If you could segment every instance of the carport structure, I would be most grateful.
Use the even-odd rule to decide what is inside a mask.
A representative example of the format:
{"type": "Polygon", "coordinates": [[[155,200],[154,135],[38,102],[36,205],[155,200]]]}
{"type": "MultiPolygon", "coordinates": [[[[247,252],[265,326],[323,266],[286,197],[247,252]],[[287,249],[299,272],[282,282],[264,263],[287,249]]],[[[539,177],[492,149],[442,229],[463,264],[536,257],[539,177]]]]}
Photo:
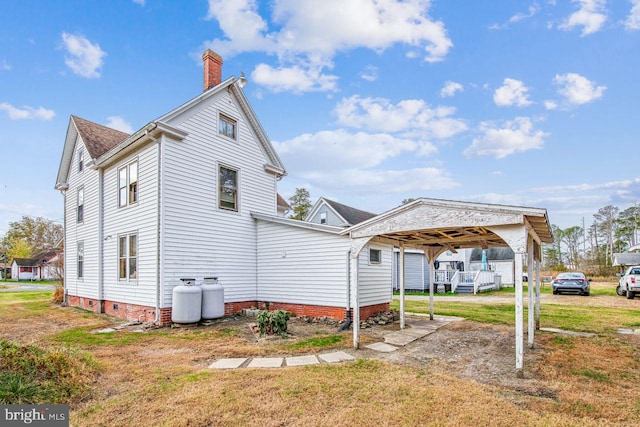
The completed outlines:
{"type": "MultiPolygon", "coordinates": [[[[359,308],[358,255],[367,244],[372,243],[392,245],[400,248],[400,327],[405,328],[404,295],[404,248],[422,249],[430,266],[441,253],[448,250],[454,252],[458,249],[471,248],[509,247],[515,252],[515,294],[516,376],[523,377],[524,322],[523,315],[523,267],[526,259],[528,270],[528,346],[534,348],[534,327],[539,330],[540,320],[540,274],[542,243],[552,243],[553,239],[546,209],[421,198],[377,216],[347,229],[342,232],[351,237],[350,264],[350,287],[353,306],[359,308]],[[535,281],[535,301],[533,285],[535,281]]],[[[354,348],[359,348],[360,314],[358,309],[354,309],[353,336],[354,348]]],[[[429,268],[430,319],[434,317],[434,268],[429,268]]]]}

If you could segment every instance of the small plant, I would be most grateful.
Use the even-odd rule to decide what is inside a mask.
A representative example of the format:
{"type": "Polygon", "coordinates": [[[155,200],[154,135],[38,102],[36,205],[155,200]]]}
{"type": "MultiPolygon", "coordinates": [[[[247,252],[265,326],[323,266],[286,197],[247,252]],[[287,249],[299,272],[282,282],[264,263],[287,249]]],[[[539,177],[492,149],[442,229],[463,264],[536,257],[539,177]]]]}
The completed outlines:
{"type": "Polygon", "coordinates": [[[267,311],[269,310],[261,310],[257,316],[258,327],[261,335],[272,335],[277,334],[283,337],[286,337],[287,333],[288,320],[290,319],[290,313],[283,310],[267,311]]]}

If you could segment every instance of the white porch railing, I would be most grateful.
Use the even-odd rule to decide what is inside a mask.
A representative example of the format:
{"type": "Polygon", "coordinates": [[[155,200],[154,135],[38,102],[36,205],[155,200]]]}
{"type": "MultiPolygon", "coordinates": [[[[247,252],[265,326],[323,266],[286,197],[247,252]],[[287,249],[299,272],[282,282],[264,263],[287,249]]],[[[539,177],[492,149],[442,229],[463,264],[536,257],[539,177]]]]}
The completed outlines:
{"type": "Polygon", "coordinates": [[[478,270],[476,275],[473,281],[474,287],[474,294],[477,294],[478,291],[482,291],[490,289],[496,288],[495,277],[496,273],[492,271],[478,270]]]}
{"type": "Polygon", "coordinates": [[[452,276],[458,271],[456,270],[436,270],[435,273],[435,283],[438,284],[451,283],[452,279],[452,276]]]}
{"type": "Polygon", "coordinates": [[[435,271],[435,280],[436,284],[451,283],[451,293],[456,292],[458,286],[462,285],[473,286],[473,293],[476,294],[483,291],[500,287],[496,280],[496,273],[492,271],[486,271],[482,270],[474,271],[444,270],[444,271],[435,271]]]}
{"type": "Polygon", "coordinates": [[[451,291],[452,293],[456,292],[456,288],[457,288],[460,282],[460,272],[459,270],[455,270],[455,272],[451,278],[451,291]]]}

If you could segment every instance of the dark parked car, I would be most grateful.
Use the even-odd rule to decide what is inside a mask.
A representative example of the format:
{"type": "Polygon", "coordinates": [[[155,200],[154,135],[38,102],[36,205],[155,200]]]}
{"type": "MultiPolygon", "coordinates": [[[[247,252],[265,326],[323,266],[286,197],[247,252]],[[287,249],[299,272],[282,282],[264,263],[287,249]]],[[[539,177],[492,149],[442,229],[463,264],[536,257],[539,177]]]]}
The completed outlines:
{"type": "Polygon", "coordinates": [[[590,296],[590,283],[591,279],[587,279],[583,273],[575,272],[570,273],[560,273],[552,282],[553,294],[568,293],[577,293],[586,296],[590,296]]]}

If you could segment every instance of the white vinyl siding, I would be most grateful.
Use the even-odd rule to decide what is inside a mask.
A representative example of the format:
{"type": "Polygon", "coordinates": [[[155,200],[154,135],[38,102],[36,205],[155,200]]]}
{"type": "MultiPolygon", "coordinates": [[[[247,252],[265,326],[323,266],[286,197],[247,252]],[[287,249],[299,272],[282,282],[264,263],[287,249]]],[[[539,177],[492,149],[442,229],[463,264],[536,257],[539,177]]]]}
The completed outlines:
{"type": "MultiPolygon", "coordinates": [[[[64,258],[65,270],[65,287],[69,295],[93,298],[98,298],[98,282],[99,278],[98,261],[99,211],[98,190],[99,172],[85,166],[80,174],[77,167],[69,167],[68,188],[65,193],[65,246],[70,249],[72,255],[64,258]],[[76,251],[79,242],[83,242],[83,266],[82,278],[78,279],[78,263],[76,251]],[[81,186],[83,190],[83,223],[77,223],[78,207],[78,191],[81,186]]],[[[78,138],[73,153],[71,164],[78,164],[78,157],[81,152],[85,160],[89,156],[80,137],[78,138]]]]}
{"type": "Polygon", "coordinates": [[[331,209],[324,203],[316,212],[313,217],[309,219],[309,222],[334,226],[345,226],[345,221],[340,217],[331,209]],[[325,222],[322,222],[323,217],[325,222]]]}
{"type": "Polygon", "coordinates": [[[392,279],[393,249],[391,246],[375,245],[365,246],[365,248],[360,252],[359,259],[359,272],[358,276],[360,293],[360,306],[366,306],[391,302],[392,294],[392,279]],[[380,264],[369,264],[369,249],[377,249],[381,251],[382,258],[380,264]]]}
{"type": "MultiPolygon", "coordinates": [[[[157,279],[159,218],[158,211],[158,144],[154,143],[146,146],[131,156],[105,169],[104,174],[104,193],[103,268],[104,300],[150,306],[155,306],[156,302],[157,279]],[[132,165],[135,161],[137,165],[138,180],[142,185],[138,186],[138,201],[135,208],[119,208],[119,183],[118,174],[122,167],[132,165]],[[135,278],[129,277],[131,266],[127,263],[124,279],[120,279],[120,256],[119,245],[121,236],[127,239],[135,234],[137,242],[135,278]]],[[[130,263],[130,254],[125,247],[126,262],[130,263]]]]}
{"type": "Polygon", "coordinates": [[[267,301],[340,307],[346,307],[346,301],[348,281],[348,254],[350,242],[348,237],[315,230],[258,220],[258,300],[267,301]]]}
{"type": "Polygon", "coordinates": [[[224,287],[226,302],[256,300],[257,289],[256,242],[256,225],[251,216],[251,211],[276,216],[276,178],[264,170],[267,157],[243,114],[228,91],[223,91],[211,98],[206,105],[172,119],[167,124],[189,133],[186,138],[179,142],[165,140],[163,147],[164,164],[163,205],[163,292],[162,301],[163,307],[171,306],[173,287],[179,285],[180,277],[194,277],[217,276],[224,287]],[[227,165],[238,170],[239,186],[237,212],[218,208],[218,165],[227,165]],[[219,112],[237,119],[237,142],[231,145],[227,137],[219,134],[217,120],[219,112]]]}

